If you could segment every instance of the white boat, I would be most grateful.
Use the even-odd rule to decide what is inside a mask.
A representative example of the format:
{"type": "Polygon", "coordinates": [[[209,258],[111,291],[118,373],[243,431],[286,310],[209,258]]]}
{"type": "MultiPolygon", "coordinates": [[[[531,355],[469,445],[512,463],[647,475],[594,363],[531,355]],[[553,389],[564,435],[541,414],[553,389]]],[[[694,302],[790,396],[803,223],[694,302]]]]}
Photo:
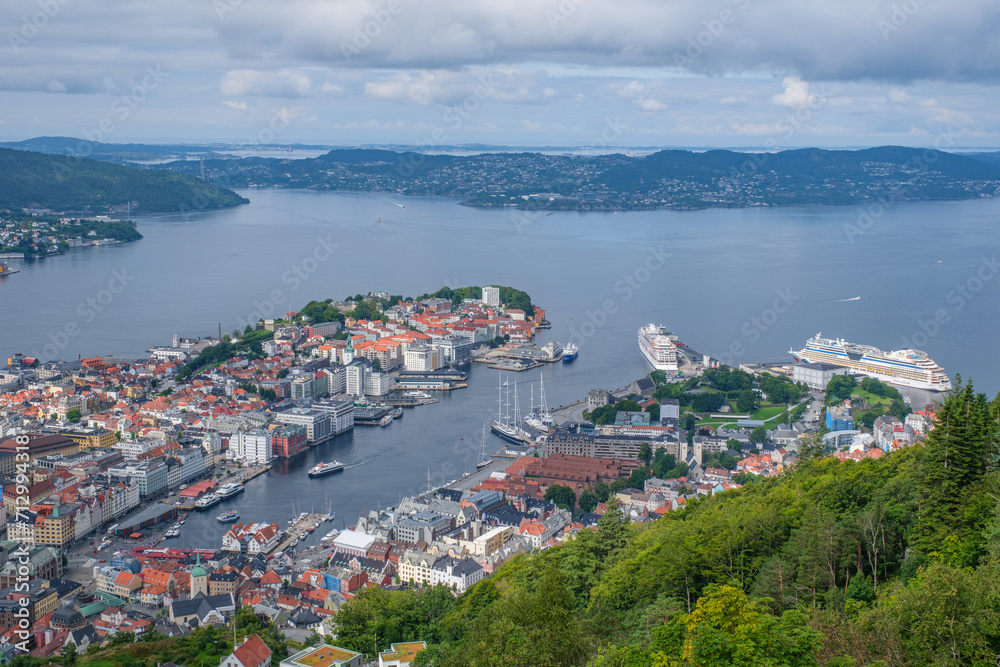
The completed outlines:
{"type": "Polygon", "coordinates": [[[481,469],[489,465],[494,461],[490,458],[487,458],[485,440],[485,431],[486,423],[484,420],[479,459],[476,468],[481,469]]]}
{"type": "Polygon", "coordinates": [[[230,482],[225,484],[214,493],[223,499],[227,499],[245,491],[245,488],[243,484],[234,482],[230,482]]]}
{"type": "Polygon", "coordinates": [[[825,363],[850,369],[855,374],[867,376],[896,385],[940,392],[952,390],[952,382],[942,368],[920,350],[908,349],[885,352],[872,346],[851,343],[841,339],[827,339],[818,334],[808,340],[804,349],[798,351],[790,350],[790,354],[798,361],[804,363],[825,363]]]}
{"type": "MultiPolygon", "coordinates": [[[[333,462],[325,463],[321,462],[308,471],[308,476],[311,478],[315,478],[325,476],[340,471],[344,469],[344,465],[336,461],[331,461],[333,462]]],[[[300,519],[306,517],[305,512],[300,518],[300,519]]],[[[392,420],[391,416],[388,416],[390,423],[392,420]]]]}
{"type": "Polygon", "coordinates": [[[549,429],[554,423],[553,417],[547,406],[544,389],[544,378],[540,373],[540,396],[541,404],[538,411],[533,410],[525,419],[525,423],[529,426],[543,433],[547,433],[549,429]]]}
{"type": "Polygon", "coordinates": [[[195,504],[195,508],[201,510],[207,509],[218,504],[223,500],[219,496],[213,493],[210,493],[199,499],[195,504]]]}
{"type": "Polygon", "coordinates": [[[521,420],[519,411],[516,384],[514,391],[514,411],[513,420],[511,420],[510,407],[510,382],[501,382],[502,378],[498,378],[498,414],[491,426],[491,431],[503,439],[514,444],[531,445],[531,436],[520,427],[521,420]],[[505,402],[504,400],[503,387],[507,388],[505,402]]]}
{"type": "Polygon", "coordinates": [[[640,350],[645,358],[658,370],[673,371],[678,371],[678,360],[677,347],[678,337],[662,326],[650,323],[638,330],[638,342],[640,350]]]}

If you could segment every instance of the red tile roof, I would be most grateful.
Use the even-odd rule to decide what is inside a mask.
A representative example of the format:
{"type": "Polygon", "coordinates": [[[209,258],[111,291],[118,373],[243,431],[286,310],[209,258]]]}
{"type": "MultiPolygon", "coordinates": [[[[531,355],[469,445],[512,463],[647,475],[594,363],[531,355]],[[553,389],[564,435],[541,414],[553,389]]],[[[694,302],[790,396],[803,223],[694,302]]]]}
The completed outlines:
{"type": "Polygon", "coordinates": [[[254,635],[234,651],[233,656],[245,667],[258,667],[264,663],[271,655],[271,651],[261,639],[258,635],[254,635]]]}

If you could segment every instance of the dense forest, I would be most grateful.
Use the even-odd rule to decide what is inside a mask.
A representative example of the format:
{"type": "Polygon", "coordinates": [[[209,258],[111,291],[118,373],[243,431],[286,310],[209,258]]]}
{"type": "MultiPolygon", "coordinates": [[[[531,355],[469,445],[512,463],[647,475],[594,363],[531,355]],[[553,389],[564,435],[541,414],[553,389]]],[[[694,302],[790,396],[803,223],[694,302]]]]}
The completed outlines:
{"type": "Polygon", "coordinates": [[[192,176],[157,170],[121,166],[102,161],[0,148],[0,207],[20,208],[37,206],[58,211],[78,211],[103,212],[132,203],[134,213],[208,210],[248,203],[246,199],[227,189],[211,183],[205,183],[192,176]]]}
{"type": "Polygon", "coordinates": [[[431,648],[417,658],[421,665],[584,665],[603,666],[772,665],[995,665],[1000,653],[1000,475],[997,469],[1000,397],[991,401],[959,381],[937,414],[937,425],[926,441],[879,459],[857,463],[822,457],[818,447],[805,447],[797,469],[780,477],[756,479],[738,490],[698,500],[652,524],[628,525],[613,506],[595,530],[585,530],[561,546],[512,559],[457,599],[439,588],[395,591],[368,589],[346,604],[337,614],[338,644],[371,654],[395,641],[426,639],[431,648]]]}

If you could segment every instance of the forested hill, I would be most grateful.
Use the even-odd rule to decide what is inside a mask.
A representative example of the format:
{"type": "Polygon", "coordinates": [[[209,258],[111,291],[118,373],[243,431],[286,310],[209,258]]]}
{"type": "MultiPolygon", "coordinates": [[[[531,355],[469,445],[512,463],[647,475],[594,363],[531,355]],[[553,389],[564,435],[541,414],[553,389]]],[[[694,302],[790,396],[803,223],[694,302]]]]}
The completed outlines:
{"type": "Polygon", "coordinates": [[[102,161],[0,148],[0,208],[19,208],[35,206],[60,211],[84,211],[98,214],[133,202],[133,212],[142,213],[225,208],[249,202],[232,191],[210,183],[204,183],[189,175],[117,165],[102,161]]]}
{"type": "MultiPolygon", "coordinates": [[[[607,210],[823,204],[846,204],[880,200],[946,200],[995,196],[1000,189],[1000,166],[968,157],[939,151],[889,146],[860,150],[806,149],[757,154],[718,150],[703,152],[665,150],[641,157],[622,155],[557,155],[534,153],[486,153],[469,156],[442,155],[362,149],[340,149],[309,159],[247,158],[242,160],[206,159],[204,164],[208,177],[231,186],[263,185],[280,187],[383,192],[460,197],[475,206],[514,206],[531,209],[607,210]]],[[[190,174],[199,173],[201,164],[180,160],[159,167],[190,174]]]]}
{"type": "Polygon", "coordinates": [[[436,666],[576,665],[645,667],[814,666],[994,665],[1000,650],[1000,480],[997,443],[999,403],[960,385],[938,412],[938,423],[926,442],[860,464],[828,457],[808,446],[794,472],[750,482],[741,489],[702,499],[651,524],[629,526],[614,508],[603,516],[596,530],[583,530],[566,544],[511,560],[456,599],[442,587],[395,591],[366,588],[336,614],[337,644],[372,655],[392,642],[426,640],[431,646],[414,664],[436,666]]]}

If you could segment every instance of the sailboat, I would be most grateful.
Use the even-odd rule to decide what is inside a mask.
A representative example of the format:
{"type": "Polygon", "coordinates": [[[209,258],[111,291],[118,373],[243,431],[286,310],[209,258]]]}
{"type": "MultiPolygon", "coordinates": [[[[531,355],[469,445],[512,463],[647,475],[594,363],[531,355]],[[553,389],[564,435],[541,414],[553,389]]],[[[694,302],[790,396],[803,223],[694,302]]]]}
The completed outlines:
{"type": "Polygon", "coordinates": [[[544,378],[540,373],[540,387],[541,403],[539,411],[532,411],[525,419],[525,423],[534,429],[546,434],[550,427],[554,422],[553,417],[547,406],[544,389],[544,378]]]}
{"type": "Polygon", "coordinates": [[[481,445],[479,456],[479,460],[476,466],[477,470],[481,469],[491,464],[494,460],[486,457],[486,444],[485,440],[486,426],[486,421],[484,421],[483,425],[481,445]]]}
{"type": "Polygon", "coordinates": [[[510,382],[501,382],[498,387],[498,414],[491,427],[491,431],[503,439],[515,444],[532,445],[531,436],[519,426],[521,421],[518,403],[516,383],[514,389],[514,420],[510,420],[510,382]],[[506,387],[506,400],[504,400],[503,387],[506,387]]]}

